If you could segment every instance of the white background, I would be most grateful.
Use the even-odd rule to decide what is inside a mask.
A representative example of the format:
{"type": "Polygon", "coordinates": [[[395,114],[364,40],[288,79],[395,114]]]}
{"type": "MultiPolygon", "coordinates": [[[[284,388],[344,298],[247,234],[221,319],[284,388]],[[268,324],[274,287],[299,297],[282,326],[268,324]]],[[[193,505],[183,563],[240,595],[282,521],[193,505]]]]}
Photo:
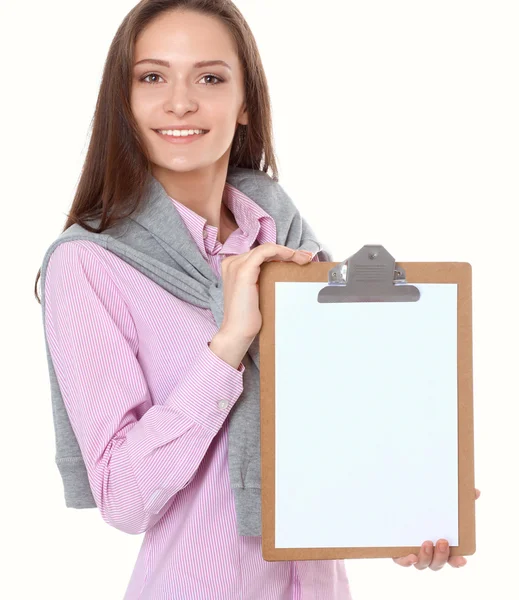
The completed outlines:
{"type": "MultiPolygon", "coordinates": [[[[510,598],[517,595],[518,473],[517,228],[519,133],[519,4],[514,1],[487,0],[383,1],[236,0],[255,34],[267,74],[274,111],[275,138],[281,183],[338,262],[368,243],[383,244],[398,261],[468,261],[473,266],[473,297],[476,485],[483,493],[477,504],[477,552],[461,570],[446,567],[438,572],[402,568],[389,559],[345,561],[354,599],[451,600],[462,598],[510,598]]],[[[2,597],[115,600],[124,594],[142,539],[109,527],[95,510],[65,509],[61,480],[54,462],[55,447],[41,309],[33,294],[34,281],[46,248],[61,233],[85,156],[104,60],[116,29],[135,1],[91,0],[87,3],[56,1],[1,2],[1,74],[2,271],[3,411],[1,443],[2,477],[2,597]]]]}

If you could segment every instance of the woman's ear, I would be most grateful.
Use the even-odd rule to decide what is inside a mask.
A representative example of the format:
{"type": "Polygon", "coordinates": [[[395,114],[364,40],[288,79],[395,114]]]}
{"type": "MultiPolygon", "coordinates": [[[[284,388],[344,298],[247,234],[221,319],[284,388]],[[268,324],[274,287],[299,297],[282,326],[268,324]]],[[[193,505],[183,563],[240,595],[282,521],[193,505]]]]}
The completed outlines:
{"type": "Polygon", "coordinates": [[[239,118],[238,116],[237,124],[246,125],[248,124],[248,116],[247,109],[245,106],[240,113],[239,118]]]}

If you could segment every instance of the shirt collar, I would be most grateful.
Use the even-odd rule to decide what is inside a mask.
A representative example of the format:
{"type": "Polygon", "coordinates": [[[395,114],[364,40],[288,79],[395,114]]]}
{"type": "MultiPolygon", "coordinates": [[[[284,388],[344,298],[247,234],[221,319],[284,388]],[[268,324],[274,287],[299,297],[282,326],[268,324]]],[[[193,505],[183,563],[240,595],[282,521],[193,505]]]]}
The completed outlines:
{"type": "MultiPolygon", "coordinates": [[[[248,196],[230,184],[226,182],[224,188],[222,200],[233,214],[238,226],[237,230],[230,235],[223,245],[226,254],[236,254],[248,251],[256,241],[260,244],[270,241],[276,243],[276,231],[274,219],[248,196]]],[[[217,239],[218,228],[207,224],[207,220],[175,199],[170,197],[202,254],[207,258],[212,254],[217,254],[222,249],[222,245],[217,239]]]]}

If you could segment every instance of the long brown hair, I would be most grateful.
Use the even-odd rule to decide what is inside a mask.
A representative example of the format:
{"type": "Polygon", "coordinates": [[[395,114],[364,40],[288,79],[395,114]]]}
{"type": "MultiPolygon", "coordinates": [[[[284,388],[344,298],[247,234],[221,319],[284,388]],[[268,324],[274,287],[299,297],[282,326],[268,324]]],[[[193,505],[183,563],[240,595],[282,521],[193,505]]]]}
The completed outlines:
{"type": "MultiPolygon", "coordinates": [[[[130,107],[130,99],[135,42],[140,32],[161,13],[178,9],[185,9],[220,18],[234,38],[244,75],[245,103],[248,115],[248,125],[239,125],[232,142],[229,165],[260,170],[266,173],[271,167],[273,181],[279,181],[273,143],[271,103],[266,77],[254,37],[240,10],[229,0],[141,0],[125,17],[118,29],[108,51],[93,119],[92,135],[74,199],[63,232],[76,222],[89,231],[100,233],[139,209],[147,177],[151,170],[150,156],[142,140],[130,107]],[[99,228],[90,227],[85,220],[101,217],[99,228]]],[[[41,267],[36,277],[34,294],[41,305],[37,289],[41,267]]]]}

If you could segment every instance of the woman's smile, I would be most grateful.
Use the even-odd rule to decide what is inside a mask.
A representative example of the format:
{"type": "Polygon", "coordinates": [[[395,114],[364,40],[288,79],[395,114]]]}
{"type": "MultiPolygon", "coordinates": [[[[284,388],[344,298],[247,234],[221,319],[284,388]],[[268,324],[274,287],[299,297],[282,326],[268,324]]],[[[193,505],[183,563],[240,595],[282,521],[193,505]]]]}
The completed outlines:
{"type": "Polygon", "coordinates": [[[167,142],[173,144],[188,144],[197,140],[203,137],[207,133],[192,134],[177,136],[160,133],[159,131],[155,130],[156,134],[167,142]]]}

